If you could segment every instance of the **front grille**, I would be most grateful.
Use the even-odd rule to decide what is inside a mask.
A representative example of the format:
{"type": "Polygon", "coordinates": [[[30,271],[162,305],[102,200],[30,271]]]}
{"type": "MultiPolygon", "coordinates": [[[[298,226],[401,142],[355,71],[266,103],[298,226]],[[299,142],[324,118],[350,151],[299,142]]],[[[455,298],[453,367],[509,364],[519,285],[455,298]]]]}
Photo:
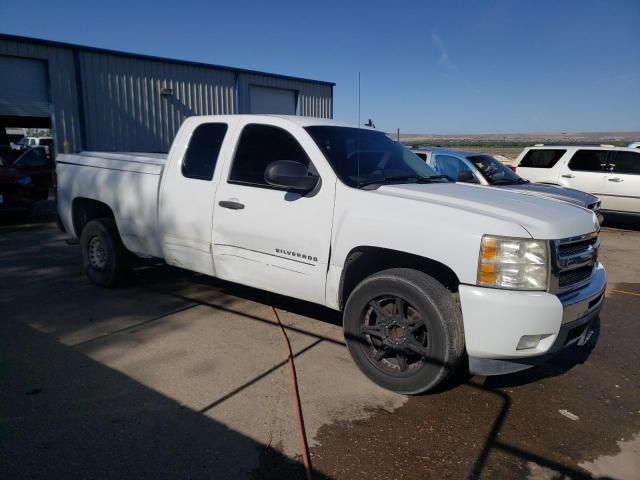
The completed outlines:
{"type": "Polygon", "coordinates": [[[593,266],[591,264],[590,266],[582,267],[574,270],[570,270],[560,273],[559,278],[559,284],[560,288],[565,288],[571,285],[583,282],[585,280],[590,278],[592,274],[593,270],[593,266]]]}
{"type": "Polygon", "coordinates": [[[552,248],[552,271],[550,287],[550,291],[554,293],[565,293],[579,288],[589,282],[593,274],[598,255],[599,241],[597,233],[593,233],[579,237],[555,241],[551,242],[552,248]]]}
{"type": "Polygon", "coordinates": [[[561,257],[565,257],[574,255],[586,252],[590,246],[594,245],[597,241],[597,237],[591,239],[574,243],[566,244],[561,244],[559,247],[558,252],[561,257]]]}

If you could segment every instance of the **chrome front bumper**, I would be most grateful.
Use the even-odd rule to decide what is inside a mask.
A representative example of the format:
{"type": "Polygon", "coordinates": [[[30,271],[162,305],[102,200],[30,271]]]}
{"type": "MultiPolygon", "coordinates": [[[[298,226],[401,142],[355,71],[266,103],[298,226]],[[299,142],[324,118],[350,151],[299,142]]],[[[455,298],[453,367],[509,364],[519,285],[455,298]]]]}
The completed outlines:
{"type": "Polygon", "coordinates": [[[604,295],[606,287],[606,272],[602,264],[597,263],[591,280],[587,285],[576,291],[557,295],[563,306],[563,311],[562,324],[570,323],[586,316],[593,312],[601,309],[604,299],[604,295]]]}

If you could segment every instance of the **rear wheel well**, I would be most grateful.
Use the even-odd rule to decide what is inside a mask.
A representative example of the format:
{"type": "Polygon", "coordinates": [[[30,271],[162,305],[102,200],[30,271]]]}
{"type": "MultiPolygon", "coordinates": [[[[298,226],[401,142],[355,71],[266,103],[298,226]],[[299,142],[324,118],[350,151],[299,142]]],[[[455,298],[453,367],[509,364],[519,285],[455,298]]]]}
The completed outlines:
{"type": "Polygon", "coordinates": [[[72,206],[72,218],[74,231],[77,237],[81,237],[80,236],[84,227],[88,222],[97,218],[110,218],[115,220],[115,217],[110,207],[106,204],[96,200],[85,198],[74,198],[72,206]]]}
{"type": "Polygon", "coordinates": [[[420,271],[432,277],[452,292],[457,292],[460,282],[456,274],[448,267],[440,262],[421,256],[399,251],[377,247],[361,246],[353,249],[347,256],[340,283],[339,306],[343,308],[350,294],[362,280],[378,272],[392,268],[407,268],[420,271]]]}

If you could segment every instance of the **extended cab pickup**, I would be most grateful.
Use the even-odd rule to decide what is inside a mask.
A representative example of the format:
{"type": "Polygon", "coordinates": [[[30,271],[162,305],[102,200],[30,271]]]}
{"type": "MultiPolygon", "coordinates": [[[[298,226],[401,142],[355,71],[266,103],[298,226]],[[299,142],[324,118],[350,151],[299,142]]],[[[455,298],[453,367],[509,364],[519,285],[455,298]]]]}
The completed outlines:
{"type": "Polygon", "coordinates": [[[342,310],[345,338],[352,357],[363,372],[381,386],[402,393],[419,393],[435,387],[468,358],[471,373],[490,375],[517,371],[539,363],[565,346],[586,343],[593,329],[603,302],[607,274],[597,259],[599,225],[594,213],[574,205],[490,187],[448,182],[410,151],[381,132],[327,120],[297,117],[233,115],[188,118],[182,125],[168,155],[87,152],[58,156],[58,212],[65,230],[80,240],[85,271],[92,282],[111,287],[125,276],[132,255],[164,259],[167,264],[342,310]]]}

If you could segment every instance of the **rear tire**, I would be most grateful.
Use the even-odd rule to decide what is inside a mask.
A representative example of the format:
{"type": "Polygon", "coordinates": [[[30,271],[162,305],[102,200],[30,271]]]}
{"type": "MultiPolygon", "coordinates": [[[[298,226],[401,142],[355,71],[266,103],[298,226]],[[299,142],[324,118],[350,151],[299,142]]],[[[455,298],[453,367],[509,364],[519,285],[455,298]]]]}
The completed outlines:
{"type": "Polygon", "coordinates": [[[87,223],[82,231],[80,241],[83,259],[83,266],[88,279],[94,284],[105,287],[113,287],[123,281],[131,267],[131,255],[125,248],[119,235],[115,221],[111,218],[98,218],[87,223]]]}
{"type": "Polygon", "coordinates": [[[368,277],[359,284],[350,295],[344,310],[344,329],[347,346],[355,362],[364,374],[375,383],[386,389],[403,394],[418,394],[433,389],[456,371],[464,354],[464,335],[461,311],[455,295],[433,278],[421,272],[409,269],[389,269],[368,277]]]}

